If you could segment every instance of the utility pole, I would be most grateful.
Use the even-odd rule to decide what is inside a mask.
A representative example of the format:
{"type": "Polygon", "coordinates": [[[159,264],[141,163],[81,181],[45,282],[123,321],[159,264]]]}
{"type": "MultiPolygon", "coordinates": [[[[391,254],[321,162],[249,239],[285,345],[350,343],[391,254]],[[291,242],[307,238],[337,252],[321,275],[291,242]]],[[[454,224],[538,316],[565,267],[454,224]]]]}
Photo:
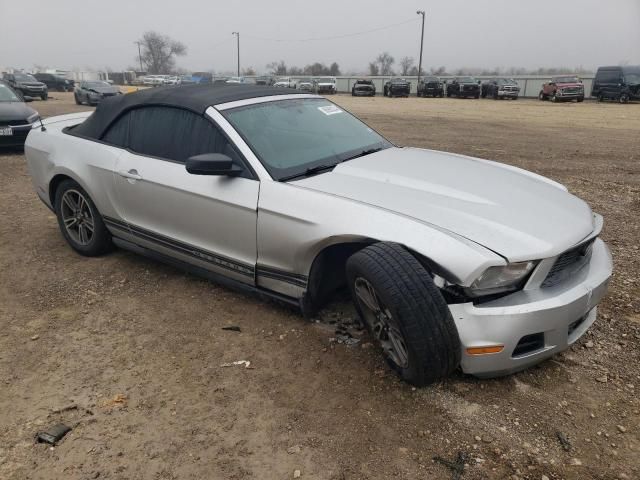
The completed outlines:
{"type": "Polygon", "coordinates": [[[238,32],[232,32],[232,35],[235,35],[237,38],[237,76],[240,77],[240,33],[238,32]]]}
{"type": "Polygon", "coordinates": [[[419,10],[416,12],[418,15],[422,15],[422,29],[421,33],[420,52],[419,60],[418,77],[417,83],[419,84],[420,80],[421,73],[422,67],[423,47],[424,37],[425,15],[425,11],[423,10],[419,10]]]}
{"type": "Polygon", "coordinates": [[[143,70],[143,69],[141,57],[141,42],[139,41],[135,41],[134,44],[137,44],[138,48],[139,55],[140,71],[142,74],[143,70]]]}

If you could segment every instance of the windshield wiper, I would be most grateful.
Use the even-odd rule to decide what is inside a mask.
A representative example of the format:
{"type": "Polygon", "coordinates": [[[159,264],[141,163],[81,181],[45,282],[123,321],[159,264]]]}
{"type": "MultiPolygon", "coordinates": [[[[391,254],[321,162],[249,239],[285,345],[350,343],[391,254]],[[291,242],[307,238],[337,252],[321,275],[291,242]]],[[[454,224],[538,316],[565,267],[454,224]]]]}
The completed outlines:
{"type": "Polygon", "coordinates": [[[381,147],[376,147],[378,148],[374,148],[363,150],[358,153],[348,157],[342,160],[342,162],[348,161],[374,153],[375,153],[380,151],[384,149],[381,147]]]}
{"type": "Polygon", "coordinates": [[[333,169],[337,164],[337,163],[332,164],[320,165],[308,168],[302,172],[281,178],[280,177],[279,181],[286,181],[291,180],[296,178],[307,177],[320,173],[333,169]]]}

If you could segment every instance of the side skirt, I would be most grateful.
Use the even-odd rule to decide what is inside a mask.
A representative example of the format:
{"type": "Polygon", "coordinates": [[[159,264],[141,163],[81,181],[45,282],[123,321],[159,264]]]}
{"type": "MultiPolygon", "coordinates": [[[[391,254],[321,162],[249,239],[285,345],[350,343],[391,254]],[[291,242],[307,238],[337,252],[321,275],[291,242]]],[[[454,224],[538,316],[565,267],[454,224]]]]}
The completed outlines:
{"type": "Polygon", "coordinates": [[[305,313],[303,299],[299,299],[280,294],[269,290],[241,282],[211,271],[174,258],[117,237],[113,237],[112,240],[115,245],[123,249],[172,266],[179,269],[210,280],[231,289],[248,293],[264,298],[281,302],[300,309],[303,314],[305,313]]]}

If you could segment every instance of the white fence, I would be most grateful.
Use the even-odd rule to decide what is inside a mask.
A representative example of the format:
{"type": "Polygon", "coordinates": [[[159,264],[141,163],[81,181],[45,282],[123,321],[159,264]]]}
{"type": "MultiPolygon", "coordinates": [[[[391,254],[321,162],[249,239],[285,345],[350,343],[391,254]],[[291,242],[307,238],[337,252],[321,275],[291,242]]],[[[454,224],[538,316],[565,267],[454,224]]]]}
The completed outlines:
{"type": "MultiPolygon", "coordinates": [[[[520,95],[526,97],[537,97],[541,89],[543,83],[551,80],[551,76],[511,76],[518,84],[521,89],[520,95]]],[[[365,78],[373,80],[378,94],[382,94],[384,83],[392,78],[397,78],[392,76],[358,77],[343,76],[337,77],[337,87],[339,92],[344,93],[349,93],[355,81],[359,79],[365,78]]],[[[591,75],[586,77],[580,76],[583,82],[585,91],[585,96],[591,96],[591,89],[594,77],[591,75]]],[[[411,93],[416,94],[417,77],[401,77],[411,82],[411,93]]],[[[475,76],[474,78],[483,81],[495,76],[475,76]]],[[[442,76],[441,81],[450,80],[455,77],[448,77],[442,76]]]]}

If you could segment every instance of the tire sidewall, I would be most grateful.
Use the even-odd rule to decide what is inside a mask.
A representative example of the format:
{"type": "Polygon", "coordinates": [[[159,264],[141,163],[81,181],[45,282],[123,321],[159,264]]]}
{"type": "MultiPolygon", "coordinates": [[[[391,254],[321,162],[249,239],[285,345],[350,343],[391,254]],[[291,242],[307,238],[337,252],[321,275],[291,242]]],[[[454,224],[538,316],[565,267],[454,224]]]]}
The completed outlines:
{"type": "Polygon", "coordinates": [[[417,377],[421,375],[419,363],[416,359],[416,354],[413,349],[400,315],[393,304],[386,291],[377,284],[374,272],[368,270],[367,268],[353,262],[347,262],[346,274],[350,292],[352,296],[356,310],[364,325],[375,344],[380,348],[378,341],[373,336],[370,325],[364,319],[363,313],[355,294],[355,282],[357,278],[362,277],[371,283],[380,299],[390,312],[394,319],[403,336],[408,353],[408,366],[404,368],[398,365],[385,355],[383,357],[388,365],[393,370],[402,378],[406,380],[417,377]]]}
{"type": "Polygon", "coordinates": [[[62,182],[57,188],[54,201],[54,208],[61,233],[69,245],[77,252],[85,256],[97,256],[109,250],[111,246],[111,236],[105,225],[97,208],[88,194],[77,182],[69,179],[62,182]],[[85,245],[78,244],[69,234],[63,222],[61,205],[64,193],[70,190],[75,190],[83,195],[89,207],[94,223],[94,231],[93,236],[89,244],[85,245]]]}

